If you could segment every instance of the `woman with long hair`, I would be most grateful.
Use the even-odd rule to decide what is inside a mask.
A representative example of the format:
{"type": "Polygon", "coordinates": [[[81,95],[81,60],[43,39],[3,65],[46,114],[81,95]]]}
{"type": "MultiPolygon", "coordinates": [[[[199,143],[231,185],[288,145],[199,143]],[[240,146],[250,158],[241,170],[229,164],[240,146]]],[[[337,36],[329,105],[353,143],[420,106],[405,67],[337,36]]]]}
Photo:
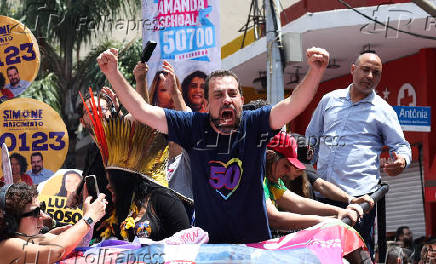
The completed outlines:
{"type": "Polygon", "coordinates": [[[62,259],[70,253],[82,240],[89,231],[93,222],[99,221],[105,213],[106,201],[103,193],[91,204],[91,196],[86,199],[83,207],[84,217],[73,226],[68,226],[52,230],[52,233],[40,234],[43,218],[42,210],[44,209],[44,204],[40,204],[37,197],[38,193],[35,186],[29,186],[24,183],[16,183],[3,186],[0,190],[0,256],[2,256],[1,263],[53,263],[62,259]]]}
{"type": "Polygon", "coordinates": [[[64,174],[62,178],[62,183],[59,192],[55,195],[58,196],[69,198],[76,190],[78,186],[81,182],[82,180],[82,176],[77,172],[73,170],[69,170],[64,173],[64,174]]]}
{"type": "Polygon", "coordinates": [[[200,71],[195,71],[190,74],[186,76],[182,83],[182,88],[183,98],[188,106],[192,109],[193,112],[207,112],[207,101],[204,95],[205,83],[207,76],[204,72],[200,71]]]}
{"type": "Polygon", "coordinates": [[[286,133],[280,132],[273,137],[267,146],[268,150],[266,160],[266,176],[264,182],[264,191],[266,200],[269,223],[271,228],[277,230],[292,230],[306,228],[324,221],[328,221],[328,217],[333,216],[340,219],[347,215],[354,223],[363,213],[362,209],[354,205],[344,209],[334,206],[322,203],[300,196],[295,193],[290,191],[283,183],[282,178],[287,177],[293,180],[301,176],[305,167],[297,158],[297,148],[295,139],[286,133]]]}
{"type": "MultiPolygon", "coordinates": [[[[183,98],[181,86],[180,82],[177,76],[176,76],[174,67],[169,63],[167,61],[163,61],[162,68],[164,69],[156,72],[150,87],[150,99],[151,105],[153,105],[165,108],[170,109],[181,111],[190,111],[185,102],[183,98]]],[[[173,142],[169,142],[170,149],[169,150],[169,159],[171,160],[175,158],[182,153],[182,148],[178,145],[173,142]]]]}
{"type": "MultiPolygon", "coordinates": [[[[283,177],[281,179],[285,185],[290,191],[295,193],[302,197],[309,198],[313,198],[311,185],[310,184],[306,173],[304,169],[299,169],[295,167],[291,162],[290,164],[290,171],[289,176],[283,177]]],[[[273,164],[278,164],[276,163],[281,159],[285,157],[279,153],[272,150],[267,150],[266,169],[268,175],[272,175],[272,168],[273,164]]]]}
{"type": "MultiPolygon", "coordinates": [[[[163,61],[162,68],[163,70],[157,72],[154,77],[150,89],[150,97],[148,102],[152,105],[158,106],[179,111],[191,111],[191,109],[186,105],[179,80],[175,73],[174,67],[166,61],[163,61]]],[[[170,187],[188,197],[193,197],[192,190],[192,184],[190,162],[189,156],[183,148],[170,140],[168,143],[169,147],[169,154],[167,176],[170,187]]],[[[138,82],[141,71],[133,71],[138,82]]],[[[137,89],[144,97],[144,93],[137,89]]],[[[147,70],[143,70],[142,73],[147,72],[147,70]]],[[[133,119],[130,116],[129,119],[133,119]]]]}
{"type": "Polygon", "coordinates": [[[150,90],[150,97],[151,105],[159,106],[165,108],[185,111],[186,105],[183,99],[182,94],[181,86],[180,82],[178,78],[175,74],[174,69],[167,61],[163,61],[163,70],[156,72],[151,85],[150,90]],[[180,104],[183,103],[183,105],[180,104]]]}

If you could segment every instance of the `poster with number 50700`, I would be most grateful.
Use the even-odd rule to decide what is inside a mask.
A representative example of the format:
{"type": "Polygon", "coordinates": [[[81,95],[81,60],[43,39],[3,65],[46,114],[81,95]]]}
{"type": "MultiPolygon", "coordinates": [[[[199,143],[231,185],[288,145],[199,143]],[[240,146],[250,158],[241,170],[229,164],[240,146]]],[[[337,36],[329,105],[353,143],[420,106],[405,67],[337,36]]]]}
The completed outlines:
{"type": "Polygon", "coordinates": [[[182,83],[186,76],[195,71],[201,71],[207,74],[213,71],[221,68],[221,60],[219,28],[219,0],[142,0],[142,14],[143,22],[142,27],[143,43],[144,47],[148,40],[156,41],[158,44],[148,63],[150,69],[147,75],[147,80],[150,85],[156,72],[162,69],[162,61],[166,60],[174,66],[177,77],[182,83]]]}

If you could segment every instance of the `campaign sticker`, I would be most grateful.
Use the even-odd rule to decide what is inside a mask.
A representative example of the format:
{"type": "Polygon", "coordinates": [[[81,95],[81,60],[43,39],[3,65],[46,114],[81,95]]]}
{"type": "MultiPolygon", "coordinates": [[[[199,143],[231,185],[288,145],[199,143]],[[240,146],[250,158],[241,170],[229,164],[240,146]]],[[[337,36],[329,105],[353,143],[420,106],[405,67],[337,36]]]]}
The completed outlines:
{"type": "MultiPolygon", "coordinates": [[[[0,104],[0,111],[1,115],[0,124],[0,145],[5,143],[8,148],[10,155],[22,155],[27,161],[27,168],[20,168],[34,178],[32,174],[33,169],[36,175],[40,169],[45,169],[54,172],[58,170],[64,163],[68,149],[69,141],[66,126],[59,114],[48,105],[41,101],[29,98],[16,98],[0,104]],[[32,156],[35,162],[35,158],[42,159],[43,164],[40,163],[38,168],[33,166],[32,161],[32,156]]],[[[1,179],[4,172],[1,172],[1,179]]]]}
{"type": "Polygon", "coordinates": [[[30,85],[35,78],[38,72],[40,64],[40,53],[36,39],[28,28],[20,22],[7,16],[0,16],[0,91],[1,93],[0,100],[4,101],[16,97],[25,91],[30,85]]]}
{"type": "Polygon", "coordinates": [[[39,183],[38,190],[39,194],[38,198],[40,202],[45,202],[46,206],[46,213],[52,217],[55,221],[67,224],[74,224],[82,218],[82,204],[76,204],[72,198],[73,195],[82,180],[82,171],[75,169],[60,169],[46,181],[39,183]]]}

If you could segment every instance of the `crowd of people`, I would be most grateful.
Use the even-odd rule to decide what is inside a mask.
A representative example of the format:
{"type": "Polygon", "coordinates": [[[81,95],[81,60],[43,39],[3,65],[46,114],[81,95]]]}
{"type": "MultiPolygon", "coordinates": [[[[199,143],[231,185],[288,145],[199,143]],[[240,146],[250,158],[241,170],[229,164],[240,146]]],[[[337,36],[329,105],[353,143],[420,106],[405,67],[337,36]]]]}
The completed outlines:
{"type": "Polygon", "coordinates": [[[37,184],[46,174],[41,153],[32,154],[32,169],[27,172],[27,162],[17,152],[11,155],[12,174],[17,183],[3,186],[0,191],[0,252],[9,252],[9,260],[37,257],[35,252],[49,252],[59,245],[56,254],[48,255],[51,262],[61,259],[91,234],[94,242],[109,238],[132,241],[137,237],[158,241],[169,237],[181,230],[196,226],[208,232],[210,243],[253,243],[271,239],[272,231],[289,232],[311,227],[321,222],[348,217],[374,257],[373,231],[375,214],[374,202],[368,195],[375,191],[380,181],[380,167],[391,177],[400,174],[411,162],[410,144],[405,140],[394,110],[373,91],[381,79],[382,63],[378,55],[367,51],[357,57],[351,68],[353,82],[345,89],[339,89],[327,94],[321,99],[304,136],[286,133],[279,130],[303,111],[313,98],[329,61],[329,53],[325,49],[313,48],[307,50],[308,73],[291,95],[273,106],[257,102],[244,106],[244,99],[238,77],[230,71],[221,70],[206,74],[199,71],[192,72],[180,83],[171,64],[164,60],[161,71],[156,72],[149,89],[146,80],[149,66],[139,61],[134,70],[136,90],[129,84],[118,69],[118,50],[108,49],[98,57],[98,64],[116,93],[105,87],[98,95],[90,94],[80,107],[82,124],[96,141],[88,147],[83,175],[76,178],[76,190],[63,189],[71,196],[70,205],[83,207],[83,218],[74,225],[54,229],[45,234],[39,234],[45,215],[32,182],[37,184]],[[85,179],[87,175],[94,175],[101,195],[92,198],[85,179]],[[389,146],[393,162],[379,164],[379,156],[383,146],[389,146]],[[331,137],[341,140],[341,144],[332,144],[322,138],[331,137]],[[365,213],[358,204],[368,202],[371,209],[365,213]],[[127,109],[128,115],[121,114],[120,103],[127,109]],[[316,144],[309,139],[318,139],[316,144]]]}
{"type": "Polygon", "coordinates": [[[401,226],[396,229],[393,239],[388,241],[388,249],[386,257],[386,261],[378,261],[380,262],[384,262],[388,264],[428,264],[436,263],[436,237],[421,237],[414,239],[412,232],[408,226],[401,226]]]}

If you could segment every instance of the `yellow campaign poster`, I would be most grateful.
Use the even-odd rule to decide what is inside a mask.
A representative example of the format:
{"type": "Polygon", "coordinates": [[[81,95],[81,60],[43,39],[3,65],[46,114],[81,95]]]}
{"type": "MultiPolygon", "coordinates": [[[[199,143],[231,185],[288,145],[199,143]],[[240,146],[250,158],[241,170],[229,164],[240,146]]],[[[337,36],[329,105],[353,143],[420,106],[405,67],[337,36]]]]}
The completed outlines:
{"type": "Polygon", "coordinates": [[[77,201],[73,195],[82,180],[82,171],[74,169],[60,169],[46,181],[42,183],[38,186],[38,190],[39,194],[38,198],[40,202],[45,202],[46,206],[46,213],[50,215],[55,221],[70,224],[74,224],[82,218],[82,211],[81,209],[83,200],[77,205],[77,201]]]}
{"type": "Polygon", "coordinates": [[[35,78],[39,70],[40,62],[40,54],[36,39],[35,38],[30,30],[20,22],[6,16],[0,16],[0,97],[0,101],[11,99],[23,93],[30,85],[35,78]]]}
{"type": "MultiPolygon", "coordinates": [[[[7,145],[10,155],[12,174],[14,181],[31,177],[34,185],[46,180],[63,165],[68,149],[69,141],[66,126],[59,114],[48,105],[41,101],[29,98],[16,98],[0,104],[0,146],[4,143],[7,145]]],[[[1,170],[0,180],[3,178],[3,171],[1,170]]]]}

